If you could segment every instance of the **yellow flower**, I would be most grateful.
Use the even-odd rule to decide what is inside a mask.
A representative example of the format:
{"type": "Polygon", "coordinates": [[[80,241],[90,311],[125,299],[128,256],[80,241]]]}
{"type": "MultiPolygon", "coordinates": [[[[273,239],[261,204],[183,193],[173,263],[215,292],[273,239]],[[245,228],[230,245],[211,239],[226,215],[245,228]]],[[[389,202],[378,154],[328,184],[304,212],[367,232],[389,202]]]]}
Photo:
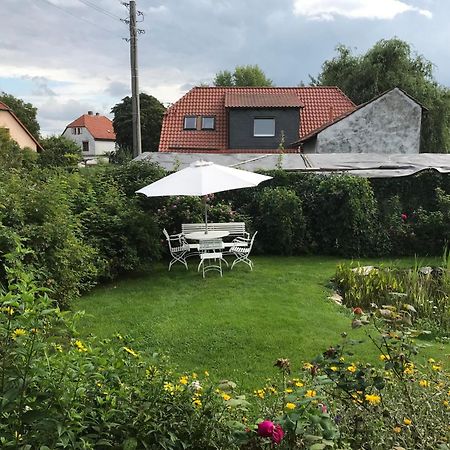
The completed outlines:
{"type": "Polygon", "coordinates": [[[75,342],[75,346],[76,346],[79,352],[87,352],[87,348],[84,345],[80,340],[76,340],[75,342]]]}
{"type": "Polygon", "coordinates": [[[186,376],[182,376],[179,381],[182,385],[187,385],[188,381],[188,377],[186,376]]]}
{"type": "Polygon", "coordinates": [[[164,382],[163,389],[168,392],[173,393],[175,389],[174,385],[172,383],[168,382],[164,382]]]}
{"type": "Polygon", "coordinates": [[[264,399],[265,395],[264,391],[263,389],[259,389],[259,390],[254,391],[254,394],[258,397],[262,399],[264,399]]]}
{"type": "Polygon", "coordinates": [[[401,427],[397,426],[393,428],[393,431],[396,433],[400,433],[401,431],[401,427]]]}
{"type": "Polygon", "coordinates": [[[305,397],[307,397],[312,398],[316,396],[316,391],[314,390],[307,390],[306,394],[305,392],[305,397]]]}
{"type": "Polygon", "coordinates": [[[428,363],[433,364],[431,363],[435,363],[435,360],[433,358],[429,358],[428,361],[428,363]]]}
{"type": "Polygon", "coordinates": [[[345,358],[341,356],[339,359],[340,362],[344,362],[345,360],[345,358]]]}
{"type": "Polygon", "coordinates": [[[286,390],[285,388],[285,393],[287,393],[288,394],[293,392],[293,389],[289,388],[287,388],[286,390]]]}
{"type": "Polygon", "coordinates": [[[403,372],[403,373],[407,375],[410,375],[414,373],[414,364],[412,363],[407,363],[403,372]]]}
{"type": "Polygon", "coordinates": [[[314,366],[310,363],[304,363],[303,368],[307,370],[309,370],[313,368],[314,366]]]}
{"type": "Polygon", "coordinates": [[[353,364],[347,367],[347,371],[348,371],[352,373],[356,372],[357,369],[355,365],[353,364]]]}
{"type": "MultiPolygon", "coordinates": [[[[267,391],[271,393],[272,394],[276,394],[277,392],[277,390],[272,386],[271,386],[267,388],[267,391]]],[[[292,393],[292,390],[291,391],[292,393]]]]}
{"type": "Polygon", "coordinates": [[[132,349],[127,347],[123,347],[124,350],[131,355],[135,357],[139,357],[139,354],[135,351],[132,349]]]}
{"type": "Polygon", "coordinates": [[[331,366],[330,369],[334,372],[335,372],[339,369],[335,366],[331,366]]]}
{"type": "Polygon", "coordinates": [[[303,387],[304,385],[304,383],[300,381],[296,381],[295,384],[296,387],[303,387]]]}
{"type": "Polygon", "coordinates": [[[209,372],[205,370],[204,373],[205,376],[208,377],[209,377],[209,372]]]}
{"type": "Polygon", "coordinates": [[[447,400],[445,400],[442,402],[444,406],[448,407],[449,405],[449,401],[447,400]]]}
{"type": "Polygon", "coordinates": [[[12,316],[14,313],[14,308],[10,306],[7,307],[2,309],[8,314],[6,315],[8,315],[12,316]]]}
{"type": "Polygon", "coordinates": [[[408,418],[404,418],[403,423],[407,426],[411,425],[412,424],[412,420],[408,418]]]}
{"type": "Polygon", "coordinates": [[[231,396],[225,393],[222,393],[221,396],[222,397],[224,401],[229,401],[231,398],[231,396]]]}
{"type": "Polygon", "coordinates": [[[369,403],[373,405],[378,405],[381,401],[381,397],[375,394],[366,394],[365,396],[365,400],[369,403]]]}
{"type": "Polygon", "coordinates": [[[196,398],[195,398],[192,403],[194,403],[192,404],[196,407],[201,407],[202,405],[202,403],[200,399],[196,398]]]}
{"type": "Polygon", "coordinates": [[[193,372],[195,373],[192,373],[192,377],[194,380],[197,379],[198,376],[197,373],[193,372]]]}
{"type": "Polygon", "coordinates": [[[427,387],[429,386],[429,382],[426,380],[419,380],[419,386],[423,387],[427,387]]]}
{"type": "Polygon", "coordinates": [[[296,405],[293,403],[288,402],[288,404],[287,402],[285,406],[286,408],[287,409],[292,410],[296,408],[296,405]]]}
{"type": "Polygon", "coordinates": [[[383,361],[390,360],[390,356],[388,355],[381,354],[379,357],[380,360],[383,361]]]}
{"type": "Polygon", "coordinates": [[[13,331],[12,336],[12,337],[14,340],[18,338],[19,337],[26,335],[26,331],[24,329],[20,328],[17,328],[13,331]]]}
{"type": "Polygon", "coordinates": [[[442,366],[438,365],[432,365],[432,370],[434,371],[438,371],[442,370],[442,366]]]}

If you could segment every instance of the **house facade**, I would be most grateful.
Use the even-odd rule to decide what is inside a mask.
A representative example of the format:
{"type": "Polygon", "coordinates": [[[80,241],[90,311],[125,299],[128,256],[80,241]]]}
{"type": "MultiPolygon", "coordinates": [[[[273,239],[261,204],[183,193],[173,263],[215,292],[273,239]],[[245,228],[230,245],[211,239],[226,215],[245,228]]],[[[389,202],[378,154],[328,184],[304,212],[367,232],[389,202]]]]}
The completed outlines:
{"type": "Polygon", "coordinates": [[[395,88],[358,107],[337,87],[308,86],[283,88],[273,87],[195,87],[166,111],[163,121],[159,148],[159,152],[196,153],[315,153],[419,153],[421,119],[423,107],[402,90],[395,88]]]}
{"type": "Polygon", "coordinates": [[[72,122],[67,126],[62,134],[65,137],[72,140],[78,144],[82,150],[82,154],[85,159],[93,159],[108,156],[108,154],[115,150],[115,142],[116,136],[113,129],[112,121],[108,118],[97,113],[95,115],[92,111],[88,111],[88,113],[81,116],[72,122]]]}
{"type": "Polygon", "coordinates": [[[163,121],[159,148],[159,152],[248,153],[256,153],[279,152],[281,147],[286,152],[298,152],[298,148],[290,144],[332,119],[355,108],[350,99],[337,87],[290,87],[286,88],[270,87],[195,87],[166,111],[163,121]]]}
{"type": "Polygon", "coordinates": [[[4,128],[8,130],[11,138],[23,149],[28,148],[39,153],[42,149],[40,144],[22,123],[10,108],[4,103],[0,101],[0,128],[4,128]]]}

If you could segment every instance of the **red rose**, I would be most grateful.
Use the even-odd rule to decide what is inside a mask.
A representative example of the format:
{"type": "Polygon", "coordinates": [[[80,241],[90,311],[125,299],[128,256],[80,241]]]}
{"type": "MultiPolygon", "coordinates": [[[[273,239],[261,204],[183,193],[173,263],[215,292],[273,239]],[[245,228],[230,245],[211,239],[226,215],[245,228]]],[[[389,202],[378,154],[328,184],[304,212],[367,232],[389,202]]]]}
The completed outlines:
{"type": "Polygon", "coordinates": [[[271,437],[274,431],[274,423],[268,420],[264,420],[258,424],[258,431],[257,429],[258,435],[259,435],[263,437],[271,437]]]}
{"type": "Polygon", "coordinates": [[[276,425],[274,428],[271,438],[274,443],[275,444],[279,444],[282,440],[284,436],[284,432],[281,426],[280,425],[276,425]]]}
{"type": "Polygon", "coordinates": [[[363,313],[363,312],[362,308],[358,307],[354,307],[356,308],[353,308],[353,313],[356,315],[362,315],[363,313]]]}

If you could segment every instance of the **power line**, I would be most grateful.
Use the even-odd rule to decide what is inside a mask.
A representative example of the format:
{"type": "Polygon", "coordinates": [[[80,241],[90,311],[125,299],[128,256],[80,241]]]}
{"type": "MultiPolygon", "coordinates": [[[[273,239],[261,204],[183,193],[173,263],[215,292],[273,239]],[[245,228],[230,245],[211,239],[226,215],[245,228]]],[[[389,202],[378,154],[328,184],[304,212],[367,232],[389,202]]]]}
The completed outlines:
{"type": "Polygon", "coordinates": [[[48,0],[40,0],[47,4],[52,6],[77,19],[83,21],[100,29],[109,33],[116,35],[117,34],[112,31],[107,29],[100,26],[99,25],[84,18],[76,15],[65,9],[53,3],[48,0]]]}
{"type": "Polygon", "coordinates": [[[93,3],[88,0],[77,0],[80,2],[89,7],[90,7],[98,12],[103,14],[107,16],[116,20],[120,20],[122,19],[118,16],[102,8],[94,3],[93,3]]]}

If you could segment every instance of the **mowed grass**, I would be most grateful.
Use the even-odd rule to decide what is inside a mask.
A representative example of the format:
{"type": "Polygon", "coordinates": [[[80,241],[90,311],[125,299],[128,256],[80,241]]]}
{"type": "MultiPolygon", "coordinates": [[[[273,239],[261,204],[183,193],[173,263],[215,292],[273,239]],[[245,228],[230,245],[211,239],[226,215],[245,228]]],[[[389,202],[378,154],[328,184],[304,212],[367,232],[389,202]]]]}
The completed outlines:
{"type": "MultiPolygon", "coordinates": [[[[225,269],[222,279],[218,273],[210,272],[204,280],[196,270],[196,259],[191,259],[189,271],[180,265],[175,265],[169,273],[165,264],[158,264],[151,271],[98,287],[75,303],[73,310],[85,310],[86,314],[78,328],[82,336],[91,334],[101,337],[112,337],[116,332],[134,338],[133,347],[142,351],[162,353],[169,356],[170,361],[179,371],[202,372],[207,369],[214,379],[229,379],[248,389],[261,386],[267,378],[276,374],[272,364],[278,357],[289,358],[294,368],[341,341],[341,332],[347,332],[353,339],[364,339],[364,343],[354,347],[355,359],[360,361],[377,360],[378,352],[369,342],[363,329],[351,330],[351,312],[327,299],[331,292],[330,282],[337,264],[344,260],[328,257],[254,257],[255,268],[252,273],[243,263],[232,271],[225,269]]],[[[448,346],[427,343],[426,356],[441,357],[450,352],[448,346]]],[[[396,261],[397,265],[414,265],[414,258],[396,261]]],[[[361,262],[380,264],[379,260],[361,262]]]]}

